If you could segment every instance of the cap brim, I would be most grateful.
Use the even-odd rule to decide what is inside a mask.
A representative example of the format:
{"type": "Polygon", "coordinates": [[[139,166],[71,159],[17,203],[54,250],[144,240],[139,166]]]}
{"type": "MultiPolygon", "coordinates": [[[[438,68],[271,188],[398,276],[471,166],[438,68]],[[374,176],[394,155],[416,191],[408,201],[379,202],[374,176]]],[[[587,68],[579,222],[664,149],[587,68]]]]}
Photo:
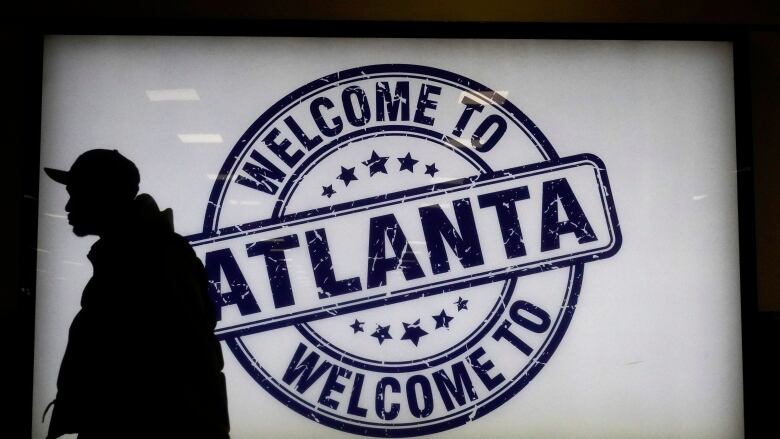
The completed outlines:
{"type": "Polygon", "coordinates": [[[49,177],[56,182],[67,185],[70,180],[70,175],[68,171],[66,171],[50,168],[44,168],[44,170],[49,177]]]}

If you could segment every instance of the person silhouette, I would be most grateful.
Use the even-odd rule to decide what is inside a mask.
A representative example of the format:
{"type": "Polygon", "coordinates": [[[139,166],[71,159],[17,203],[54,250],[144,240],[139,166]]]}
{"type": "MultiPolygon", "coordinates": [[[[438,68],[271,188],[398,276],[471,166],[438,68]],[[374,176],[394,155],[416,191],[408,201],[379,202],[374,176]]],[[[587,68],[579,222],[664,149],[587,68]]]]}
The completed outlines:
{"type": "Polygon", "coordinates": [[[97,235],[99,239],[87,254],[93,266],[93,275],[82,293],[81,306],[70,327],[67,348],[60,367],[48,438],[55,438],[67,433],[78,433],[80,439],[101,438],[178,438],[190,437],[223,439],[229,437],[229,420],[221,349],[214,334],[215,322],[214,305],[207,294],[208,282],[203,265],[185,239],[174,232],[172,210],[161,211],[149,194],[137,194],[140,177],[136,165],[115,150],[95,149],[81,154],[68,171],[45,168],[46,174],[55,181],[66,185],[69,199],[65,207],[69,223],[77,236],[97,235]]]}

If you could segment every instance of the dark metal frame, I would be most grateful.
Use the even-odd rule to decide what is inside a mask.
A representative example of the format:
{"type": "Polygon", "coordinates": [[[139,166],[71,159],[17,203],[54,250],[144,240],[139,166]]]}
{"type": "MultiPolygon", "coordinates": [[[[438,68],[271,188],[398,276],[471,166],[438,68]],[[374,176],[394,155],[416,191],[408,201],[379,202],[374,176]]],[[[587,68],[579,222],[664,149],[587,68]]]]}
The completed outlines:
{"type": "Polygon", "coordinates": [[[60,34],[247,36],[450,38],[645,40],[729,41],[733,43],[738,190],[741,300],[742,312],[743,371],[746,437],[758,437],[762,414],[759,401],[761,375],[753,372],[759,369],[762,334],[757,330],[758,316],[756,280],[755,223],[748,39],[750,28],[745,26],[689,25],[504,23],[469,22],[405,22],[400,27],[398,22],[342,21],[165,20],[70,20],[61,22],[19,23],[13,28],[22,48],[18,68],[8,79],[21,88],[13,93],[23,133],[11,150],[18,187],[13,207],[19,223],[17,255],[19,259],[18,285],[13,286],[15,315],[11,322],[6,322],[15,341],[6,359],[15,358],[12,368],[4,374],[8,398],[14,411],[9,413],[11,437],[29,437],[31,430],[32,385],[37,227],[37,203],[40,150],[41,85],[44,35],[60,34]]]}

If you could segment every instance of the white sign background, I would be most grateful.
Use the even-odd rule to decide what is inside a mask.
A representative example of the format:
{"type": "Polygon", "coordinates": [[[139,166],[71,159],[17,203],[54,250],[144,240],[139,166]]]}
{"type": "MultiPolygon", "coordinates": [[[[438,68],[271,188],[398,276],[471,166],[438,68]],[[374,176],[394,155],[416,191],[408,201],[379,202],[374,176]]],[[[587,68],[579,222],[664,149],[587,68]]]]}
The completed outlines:
{"type": "MultiPolygon", "coordinates": [[[[605,160],[623,235],[621,252],[609,259],[587,264],[578,307],[567,333],[549,363],[520,393],[485,417],[431,437],[633,438],[729,438],[742,436],[742,377],[732,45],[719,42],[357,39],[59,36],[46,39],[44,64],[41,166],[68,169],[78,155],[91,148],[117,148],[141,169],[141,191],[153,194],[161,208],[173,208],[176,229],[182,236],[199,232],[212,184],[231,147],[255,119],[281,97],[316,78],[348,68],[381,63],[421,64],[458,73],[502,92],[538,125],[561,157],[590,152],[605,160]]],[[[86,255],[95,238],[75,238],[64,216],[67,193],[42,173],[40,183],[33,424],[33,438],[44,438],[48,422],[39,422],[45,405],[55,397],[57,371],[66,346],[68,326],[78,309],[81,292],[92,272],[86,255]]],[[[225,348],[232,438],[348,437],[353,435],[319,425],[293,412],[260,388],[225,348]]],[[[243,200],[228,201],[240,208],[243,200]]]]}

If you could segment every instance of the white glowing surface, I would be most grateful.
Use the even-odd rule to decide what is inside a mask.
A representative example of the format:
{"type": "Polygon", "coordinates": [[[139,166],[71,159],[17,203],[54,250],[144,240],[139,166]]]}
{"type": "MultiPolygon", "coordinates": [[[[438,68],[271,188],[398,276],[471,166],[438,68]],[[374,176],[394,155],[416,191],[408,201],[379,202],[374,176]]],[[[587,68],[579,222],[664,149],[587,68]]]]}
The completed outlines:
{"type": "MultiPolygon", "coordinates": [[[[614,258],[587,265],[578,307],[565,338],[547,366],[521,393],[483,418],[435,437],[628,438],[637,437],[698,438],[739,437],[742,433],[742,382],[732,50],[728,43],[701,42],[462,40],[412,40],[249,38],[97,37],[48,37],[45,48],[41,165],[65,169],[87,148],[114,147],[136,162],[142,173],[141,190],[153,194],[162,208],[172,207],[179,234],[200,232],[209,192],[231,147],[261,112],[295,88],[324,75],[355,66],[396,62],[422,64],[453,71],[508,93],[509,98],[538,125],[561,156],[593,152],[606,162],[622,229],[624,246],[614,258]],[[179,133],[221,133],[218,144],[195,148],[179,133]]],[[[66,200],[65,190],[41,173],[39,219],[33,437],[44,438],[47,426],[39,421],[44,407],[55,395],[55,382],[70,323],[92,269],[84,258],[94,239],[77,239],[61,216],[66,200]]],[[[352,437],[299,416],[263,391],[225,350],[233,438],[352,437]]],[[[235,208],[254,209],[253,203],[235,199],[235,208]]]]}

